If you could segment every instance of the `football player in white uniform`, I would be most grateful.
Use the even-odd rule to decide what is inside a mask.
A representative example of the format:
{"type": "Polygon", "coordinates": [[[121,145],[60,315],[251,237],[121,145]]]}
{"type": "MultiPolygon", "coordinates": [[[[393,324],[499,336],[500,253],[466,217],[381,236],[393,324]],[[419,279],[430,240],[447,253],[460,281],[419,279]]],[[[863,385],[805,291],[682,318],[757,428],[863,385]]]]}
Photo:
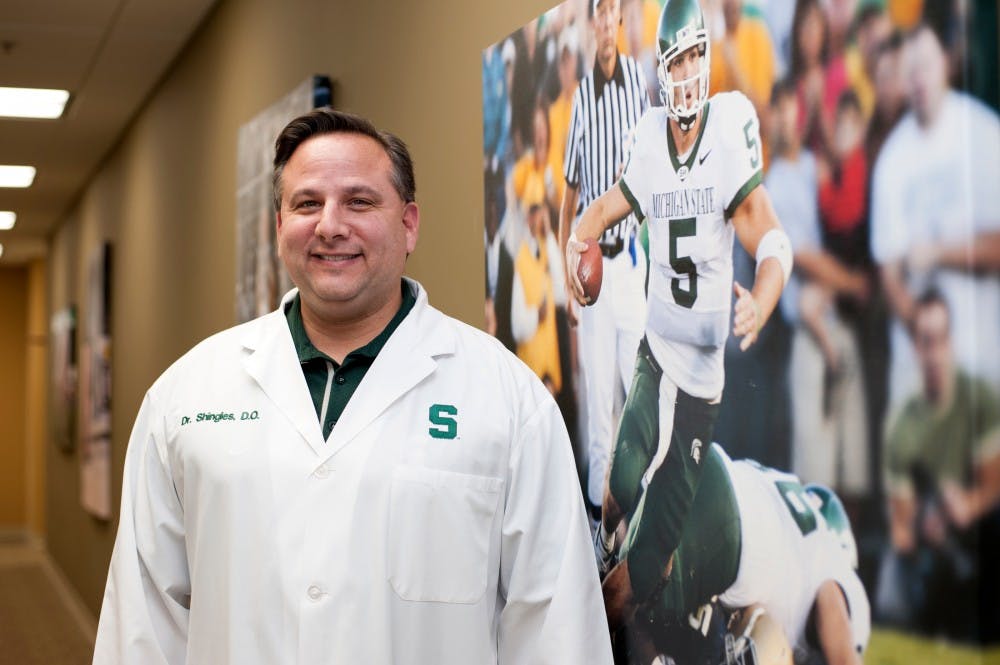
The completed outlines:
{"type": "MultiPolygon", "coordinates": [[[[778,662],[860,665],[870,634],[870,603],[856,570],[857,550],[846,513],[835,493],[820,485],[802,485],[797,477],[748,461],[731,461],[718,444],[713,444],[704,451],[704,472],[691,509],[693,517],[678,544],[668,582],[657,595],[639,606],[627,633],[616,635],[616,655],[648,662],[653,654],[666,654],[682,663],[721,662],[722,640],[713,639],[709,627],[722,623],[714,614],[743,609],[743,623],[759,610],[765,612],[774,626],[756,626],[776,634],[770,639],[788,640],[783,648],[770,648],[778,662]]],[[[635,540],[637,523],[632,522],[619,557],[625,559],[635,540]]],[[[744,652],[753,642],[769,641],[765,630],[755,630],[742,645],[744,652]]],[[[654,511],[657,507],[645,501],[639,511],[654,511]]],[[[745,628],[732,631],[741,636],[745,628]]],[[[766,647],[757,643],[758,653],[766,647]]]]}
{"type": "Polygon", "coordinates": [[[738,92],[717,94],[709,100],[709,37],[698,0],[667,0],[658,27],[658,74],[664,106],[649,109],[637,125],[634,144],[620,181],[588,207],[566,249],[567,269],[576,300],[587,303],[576,272],[584,245],[632,211],[645,222],[649,236],[648,318],[606,483],[596,545],[602,562],[610,562],[616,528],[624,518],[631,519],[641,499],[660,508],[642,515],[630,554],[606,575],[604,589],[609,621],[613,627],[626,621],[625,613],[661,590],[669,575],[672,555],[682,533],[698,483],[702,458],[707,452],[724,384],[724,345],[728,336],[732,295],[737,295],[732,324],[744,350],[750,346],[773,310],[793,265],[790,244],[775,214],[762,180],[762,159],[758,120],[749,100],[738,92]],[[732,254],[734,235],[758,263],[752,291],[733,281],[732,254]]]}

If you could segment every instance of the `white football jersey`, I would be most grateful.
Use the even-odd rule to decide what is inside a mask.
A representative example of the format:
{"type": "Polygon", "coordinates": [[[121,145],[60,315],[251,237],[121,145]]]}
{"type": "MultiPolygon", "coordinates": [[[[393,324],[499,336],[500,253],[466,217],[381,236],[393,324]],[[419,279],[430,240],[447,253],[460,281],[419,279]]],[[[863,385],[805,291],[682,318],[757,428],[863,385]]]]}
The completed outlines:
{"type": "Polygon", "coordinates": [[[713,400],[721,394],[724,382],[723,362],[724,346],[729,333],[733,275],[732,258],[734,231],[729,219],[736,208],[762,180],[762,160],[758,118],[750,102],[742,93],[730,92],[714,95],[704,106],[696,140],[688,155],[678,155],[663,106],[650,108],[638,122],[633,146],[619,186],[639,219],[647,221],[649,238],[648,318],[646,332],[652,351],[665,372],[682,390],[694,396],[713,400]]]}
{"type": "Polygon", "coordinates": [[[815,648],[807,637],[807,623],[819,588],[827,580],[834,580],[843,591],[850,615],[853,646],[859,654],[864,653],[870,634],[870,605],[864,588],[850,561],[850,554],[842,547],[837,535],[827,524],[823,516],[813,504],[796,476],[760,466],[751,461],[736,461],[728,464],[741,518],[741,558],[736,582],[719,598],[728,607],[742,607],[759,602],[782,626],[794,652],[796,662],[806,662],[815,648]]]}

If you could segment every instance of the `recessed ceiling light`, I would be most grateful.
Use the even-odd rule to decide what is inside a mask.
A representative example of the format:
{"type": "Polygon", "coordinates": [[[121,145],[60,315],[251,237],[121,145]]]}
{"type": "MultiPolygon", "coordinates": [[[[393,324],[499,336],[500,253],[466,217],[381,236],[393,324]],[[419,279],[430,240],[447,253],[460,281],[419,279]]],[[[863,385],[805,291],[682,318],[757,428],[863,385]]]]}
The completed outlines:
{"type": "Polygon", "coordinates": [[[36,171],[35,167],[29,166],[0,165],[0,187],[19,188],[23,188],[30,187],[33,182],[36,171]]]}
{"type": "Polygon", "coordinates": [[[59,118],[62,114],[69,97],[69,92],[65,90],[50,89],[0,87],[0,116],[23,118],[37,118],[50,119],[59,118]]]}
{"type": "Polygon", "coordinates": [[[0,230],[8,230],[14,227],[16,220],[16,214],[11,211],[0,211],[0,230]]]}

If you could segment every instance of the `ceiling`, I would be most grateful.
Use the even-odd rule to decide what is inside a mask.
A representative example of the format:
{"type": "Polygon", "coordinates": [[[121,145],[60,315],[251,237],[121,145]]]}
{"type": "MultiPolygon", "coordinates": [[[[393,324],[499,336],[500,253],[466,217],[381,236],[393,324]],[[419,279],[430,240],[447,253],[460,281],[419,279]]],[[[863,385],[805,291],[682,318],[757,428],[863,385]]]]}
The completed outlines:
{"type": "Polygon", "coordinates": [[[18,215],[15,229],[0,232],[3,249],[0,265],[19,265],[45,254],[49,234],[66,215],[93,174],[216,0],[1,0],[0,5],[0,86],[69,89],[71,97],[62,118],[53,120],[0,119],[0,164],[36,166],[35,183],[28,189],[0,189],[0,210],[12,210],[18,215]]]}

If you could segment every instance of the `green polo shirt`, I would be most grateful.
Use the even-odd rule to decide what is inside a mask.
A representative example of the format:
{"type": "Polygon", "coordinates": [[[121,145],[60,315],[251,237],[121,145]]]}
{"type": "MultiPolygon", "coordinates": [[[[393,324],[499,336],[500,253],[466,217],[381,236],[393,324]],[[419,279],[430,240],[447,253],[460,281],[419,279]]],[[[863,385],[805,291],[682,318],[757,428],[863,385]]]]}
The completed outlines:
{"type": "Polygon", "coordinates": [[[302,319],[300,298],[298,293],[285,311],[286,316],[299,361],[319,419],[321,423],[324,440],[328,437],[350,399],[386,342],[415,304],[417,298],[403,282],[402,287],[402,302],[397,312],[381,333],[364,346],[349,353],[340,364],[314,346],[305,331],[302,319]]]}
{"type": "Polygon", "coordinates": [[[955,378],[954,392],[951,404],[943,411],[933,405],[920,393],[912,397],[898,414],[887,434],[885,444],[884,471],[888,488],[893,491],[904,491],[910,488],[913,466],[919,465],[936,479],[947,479],[966,486],[971,482],[973,465],[984,454],[995,454],[994,450],[985,448],[1000,429],[1000,400],[986,383],[959,371],[955,378]]]}

